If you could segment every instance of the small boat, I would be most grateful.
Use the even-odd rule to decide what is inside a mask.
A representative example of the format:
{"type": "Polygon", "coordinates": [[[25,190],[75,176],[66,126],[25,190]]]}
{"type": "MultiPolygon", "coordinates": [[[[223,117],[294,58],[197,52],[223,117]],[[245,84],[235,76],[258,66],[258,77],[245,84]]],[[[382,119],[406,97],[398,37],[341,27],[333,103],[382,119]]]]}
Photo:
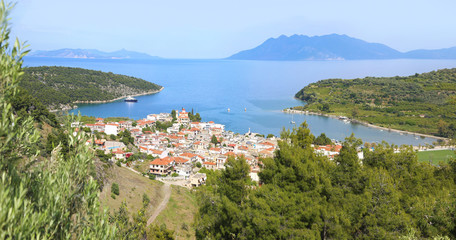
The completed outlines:
{"type": "Polygon", "coordinates": [[[130,96],[128,97],[123,101],[128,102],[137,102],[138,100],[130,96]]]}
{"type": "Polygon", "coordinates": [[[227,111],[230,112],[230,108],[228,108],[227,111]]]}
{"type": "Polygon", "coordinates": [[[295,124],[295,121],[293,120],[293,116],[292,114],[292,118],[290,122],[291,124],[295,124]]]}
{"type": "Polygon", "coordinates": [[[246,108],[243,110],[246,111],[246,108]]]}

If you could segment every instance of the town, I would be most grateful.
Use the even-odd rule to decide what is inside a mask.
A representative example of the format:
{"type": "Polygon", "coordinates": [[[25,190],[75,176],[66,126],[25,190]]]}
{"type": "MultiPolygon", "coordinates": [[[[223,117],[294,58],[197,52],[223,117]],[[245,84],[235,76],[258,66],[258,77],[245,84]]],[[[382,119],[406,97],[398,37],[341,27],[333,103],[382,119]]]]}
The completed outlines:
{"type": "MultiPolygon", "coordinates": [[[[183,108],[179,111],[174,110],[170,113],[150,114],[144,119],[132,121],[104,122],[104,118],[97,118],[95,123],[81,124],[77,122],[73,123],[73,127],[80,128],[93,135],[93,138],[88,140],[87,144],[91,144],[97,151],[109,156],[109,160],[129,167],[136,162],[129,160],[135,152],[126,145],[132,143],[136,149],[136,151],[147,155],[147,159],[136,159],[140,161],[150,160],[149,167],[147,174],[158,180],[177,182],[184,187],[194,187],[205,183],[206,177],[205,173],[197,173],[202,167],[211,170],[219,170],[224,168],[229,157],[243,157],[250,166],[250,176],[253,181],[259,182],[258,173],[260,169],[262,158],[273,157],[274,152],[278,147],[279,138],[272,136],[265,137],[261,134],[249,132],[242,134],[226,131],[224,125],[211,121],[207,122],[191,121],[194,115],[183,108]],[[108,140],[101,137],[100,133],[104,133],[105,137],[113,136],[108,140]],[[122,141],[125,137],[127,137],[127,141],[122,141]]],[[[315,146],[316,153],[326,156],[331,159],[340,152],[342,145],[327,145],[325,146],[315,146]]]]}

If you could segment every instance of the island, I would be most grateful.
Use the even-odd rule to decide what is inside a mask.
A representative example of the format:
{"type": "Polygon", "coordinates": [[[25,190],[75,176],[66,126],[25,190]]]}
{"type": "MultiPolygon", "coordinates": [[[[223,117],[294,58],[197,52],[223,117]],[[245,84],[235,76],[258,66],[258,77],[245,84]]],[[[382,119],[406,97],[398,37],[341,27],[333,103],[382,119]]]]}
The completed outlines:
{"type": "Polygon", "coordinates": [[[24,89],[39,100],[51,110],[66,109],[71,109],[75,104],[84,103],[105,103],[119,100],[129,96],[133,97],[137,96],[153,94],[161,91],[164,87],[139,78],[106,72],[90,70],[80,68],[40,66],[42,67],[31,67],[23,69],[25,73],[20,82],[20,87],[24,89]]]}
{"type": "Polygon", "coordinates": [[[306,111],[313,113],[323,114],[348,118],[358,122],[373,124],[381,127],[419,133],[448,138],[454,138],[456,131],[456,68],[439,70],[405,77],[370,77],[354,79],[329,79],[310,84],[296,93],[295,97],[305,102],[302,106],[293,107],[293,110],[306,111]]]}
{"type": "Polygon", "coordinates": [[[276,38],[269,38],[261,44],[254,48],[241,51],[227,58],[237,60],[260,60],[283,61],[318,60],[353,60],[376,59],[456,59],[456,47],[432,50],[415,50],[407,52],[401,52],[386,45],[379,43],[372,43],[345,35],[333,34],[318,36],[314,36],[298,35],[296,34],[291,36],[282,35],[276,38]]]}

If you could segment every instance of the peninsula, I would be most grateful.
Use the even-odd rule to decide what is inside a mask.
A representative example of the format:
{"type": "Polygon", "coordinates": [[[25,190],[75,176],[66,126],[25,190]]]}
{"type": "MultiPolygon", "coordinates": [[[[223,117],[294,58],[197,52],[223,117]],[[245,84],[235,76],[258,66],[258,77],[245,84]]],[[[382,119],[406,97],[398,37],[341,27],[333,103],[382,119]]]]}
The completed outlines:
{"type": "Polygon", "coordinates": [[[61,67],[51,67],[44,66],[40,67],[31,67],[23,69],[25,73],[20,83],[20,87],[26,90],[45,105],[54,110],[72,108],[71,105],[81,103],[104,103],[119,100],[128,96],[136,96],[153,94],[162,91],[163,87],[142,79],[123,75],[79,68],[61,67]]]}
{"type": "Polygon", "coordinates": [[[443,69],[436,71],[404,77],[368,77],[360,79],[329,79],[310,84],[296,93],[295,97],[306,102],[303,106],[294,107],[294,109],[337,116],[345,116],[353,119],[382,127],[448,138],[453,138],[456,133],[456,111],[454,107],[456,100],[456,69],[443,69]]]}

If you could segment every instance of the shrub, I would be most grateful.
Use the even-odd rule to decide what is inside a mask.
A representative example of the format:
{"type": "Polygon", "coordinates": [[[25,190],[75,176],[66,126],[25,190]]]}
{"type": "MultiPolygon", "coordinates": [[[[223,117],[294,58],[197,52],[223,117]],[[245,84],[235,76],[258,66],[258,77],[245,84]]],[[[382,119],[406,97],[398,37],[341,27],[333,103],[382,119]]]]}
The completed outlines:
{"type": "Polygon", "coordinates": [[[142,199],[143,203],[143,206],[146,207],[149,205],[150,201],[150,200],[149,196],[145,193],[143,195],[143,201],[142,199]]]}
{"type": "Polygon", "coordinates": [[[117,183],[113,183],[111,186],[111,193],[116,194],[114,195],[118,195],[120,194],[119,191],[119,187],[117,183]]]}

